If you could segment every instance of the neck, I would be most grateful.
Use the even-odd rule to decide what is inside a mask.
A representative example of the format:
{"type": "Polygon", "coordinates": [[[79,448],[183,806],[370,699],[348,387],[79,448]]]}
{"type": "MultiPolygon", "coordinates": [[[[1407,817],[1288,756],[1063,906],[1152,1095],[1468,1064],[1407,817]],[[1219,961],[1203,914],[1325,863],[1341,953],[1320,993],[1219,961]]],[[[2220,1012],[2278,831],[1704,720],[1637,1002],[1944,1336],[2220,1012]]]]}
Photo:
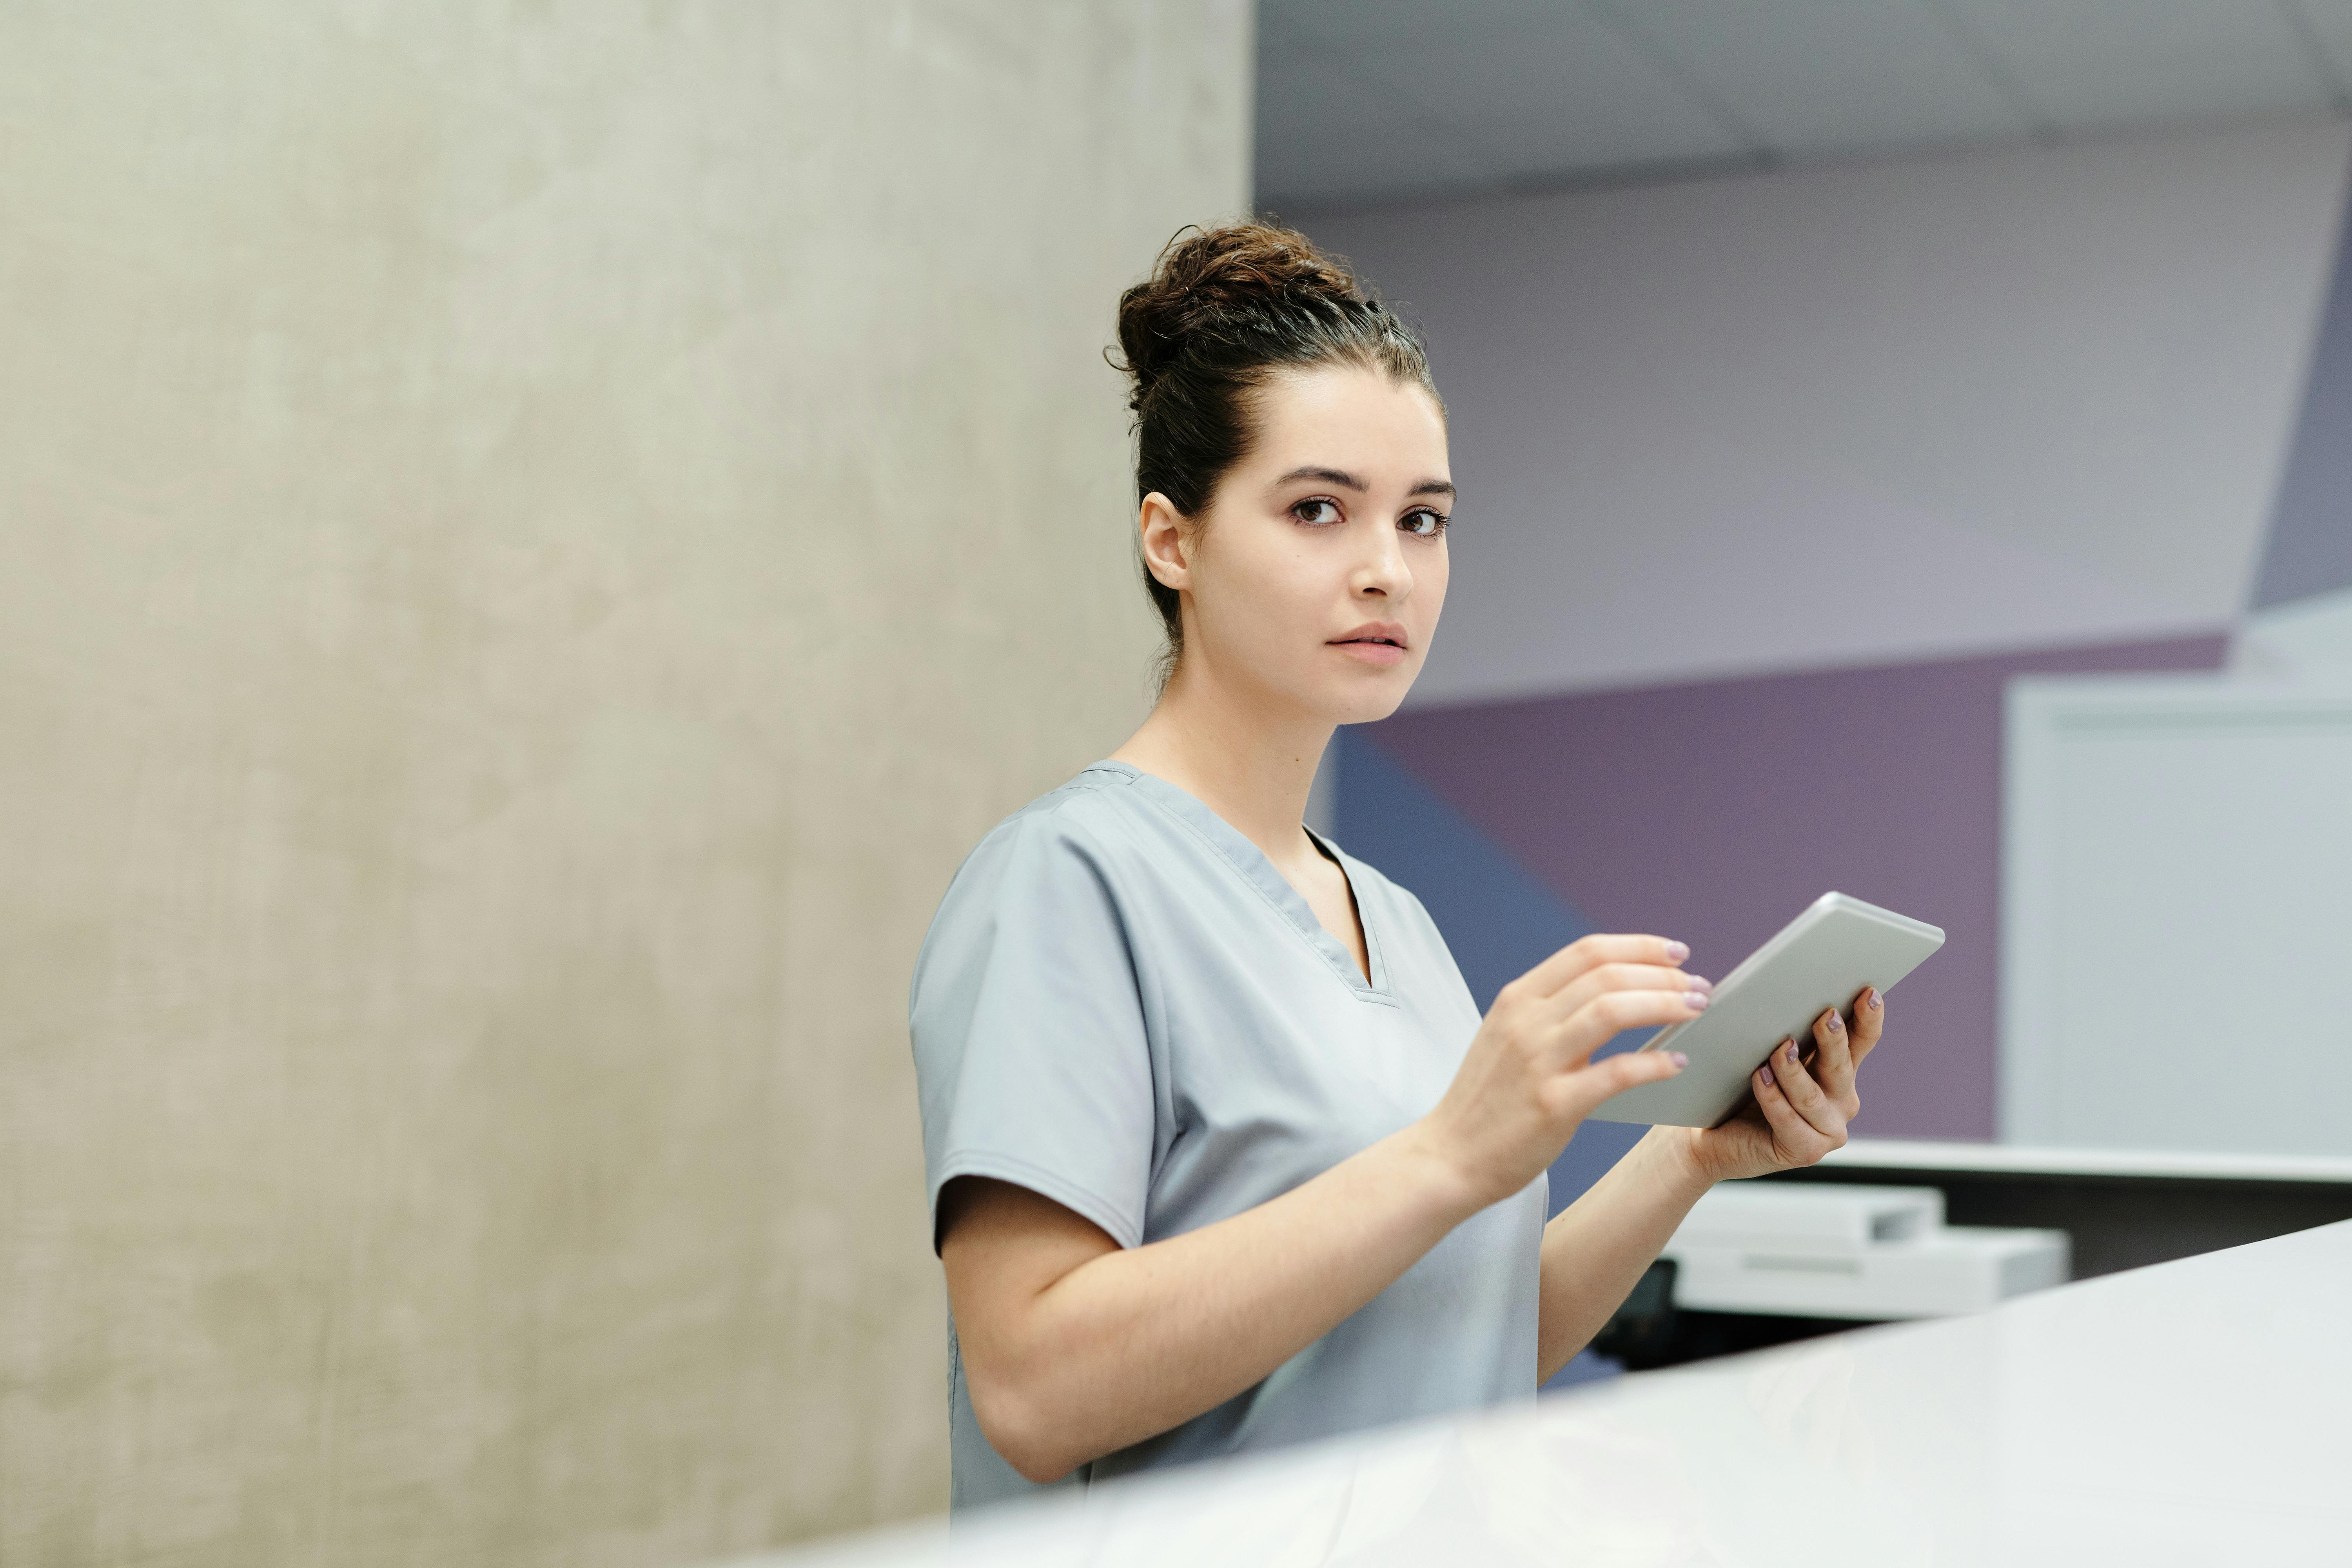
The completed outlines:
{"type": "Polygon", "coordinates": [[[1224,681],[1201,661],[1189,658],[1181,665],[1148,720],[1113,756],[1186,790],[1247,837],[1278,865],[1314,851],[1301,826],[1317,767],[1336,727],[1327,720],[1274,710],[1264,700],[1224,681]]]}

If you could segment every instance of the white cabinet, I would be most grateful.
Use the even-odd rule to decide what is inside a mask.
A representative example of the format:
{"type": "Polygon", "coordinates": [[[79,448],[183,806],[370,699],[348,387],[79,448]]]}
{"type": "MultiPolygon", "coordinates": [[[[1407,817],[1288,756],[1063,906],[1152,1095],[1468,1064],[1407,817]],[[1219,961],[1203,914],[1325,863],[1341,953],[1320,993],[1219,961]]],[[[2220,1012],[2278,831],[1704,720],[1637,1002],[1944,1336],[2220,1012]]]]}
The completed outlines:
{"type": "Polygon", "coordinates": [[[2001,962],[2000,1134],[2004,1142],[2095,1148],[2352,1155],[2352,685],[2273,685],[2210,677],[2021,679],[2009,691],[2001,962]]]}

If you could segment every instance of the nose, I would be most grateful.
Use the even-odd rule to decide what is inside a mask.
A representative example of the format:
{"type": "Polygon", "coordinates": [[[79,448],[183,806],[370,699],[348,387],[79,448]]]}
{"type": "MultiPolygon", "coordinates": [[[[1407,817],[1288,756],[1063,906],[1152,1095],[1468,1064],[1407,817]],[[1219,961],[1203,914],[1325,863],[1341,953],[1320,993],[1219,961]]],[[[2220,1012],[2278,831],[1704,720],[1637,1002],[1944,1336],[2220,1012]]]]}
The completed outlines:
{"type": "Polygon", "coordinates": [[[1351,578],[1351,590],[1357,597],[1381,597],[1400,603],[1410,595],[1412,588],[1412,575],[1402,547],[1400,534],[1394,527],[1375,525],[1370,531],[1372,541],[1356,563],[1351,578]]]}

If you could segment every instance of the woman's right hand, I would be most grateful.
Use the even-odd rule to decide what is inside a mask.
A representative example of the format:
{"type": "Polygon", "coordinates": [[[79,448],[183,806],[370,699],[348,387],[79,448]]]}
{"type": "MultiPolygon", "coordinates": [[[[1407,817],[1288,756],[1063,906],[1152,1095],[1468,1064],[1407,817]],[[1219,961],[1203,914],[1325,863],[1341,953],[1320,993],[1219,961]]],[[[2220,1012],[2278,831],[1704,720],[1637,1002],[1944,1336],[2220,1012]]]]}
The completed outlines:
{"type": "Polygon", "coordinates": [[[1631,1087],[1674,1077],[1685,1060],[1675,1052],[1626,1052],[1593,1063],[1592,1053],[1625,1029],[1679,1023],[1696,1016],[1707,1005],[1712,983],[1678,968],[1689,952],[1685,944],[1653,936],[1594,934],[1572,943],[1500,990],[1444,1097],[1417,1127],[1429,1150],[1458,1172],[1482,1205],[1501,1200],[1522,1188],[1554,1161],[1581,1121],[1604,1100],[1631,1087]]]}

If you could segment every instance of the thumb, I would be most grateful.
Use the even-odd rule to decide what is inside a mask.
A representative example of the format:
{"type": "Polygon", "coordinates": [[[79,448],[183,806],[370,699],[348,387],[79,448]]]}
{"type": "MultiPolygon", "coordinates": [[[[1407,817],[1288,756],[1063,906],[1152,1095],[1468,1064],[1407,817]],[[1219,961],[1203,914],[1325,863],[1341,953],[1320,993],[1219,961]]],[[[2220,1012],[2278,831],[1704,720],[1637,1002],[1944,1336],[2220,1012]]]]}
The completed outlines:
{"type": "Polygon", "coordinates": [[[1580,1116],[1622,1091],[1646,1083],[1661,1081],[1677,1076],[1686,1059],[1678,1052],[1629,1050],[1591,1063],[1570,1075],[1580,1116]]]}

